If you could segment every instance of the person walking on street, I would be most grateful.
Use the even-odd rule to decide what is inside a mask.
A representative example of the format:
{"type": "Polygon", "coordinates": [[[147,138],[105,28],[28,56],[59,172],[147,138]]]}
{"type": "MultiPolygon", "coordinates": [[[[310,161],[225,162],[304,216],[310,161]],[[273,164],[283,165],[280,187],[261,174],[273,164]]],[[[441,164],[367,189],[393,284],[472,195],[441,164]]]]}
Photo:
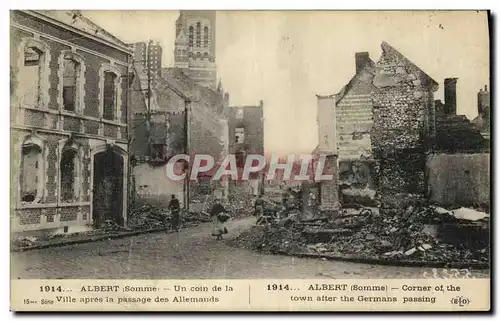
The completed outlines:
{"type": "Polygon", "coordinates": [[[213,206],[212,207],[210,212],[213,224],[212,235],[218,237],[215,239],[219,240],[223,240],[222,236],[223,234],[227,234],[227,230],[224,225],[225,222],[229,219],[229,215],[227,214],[227,210],[221,205],[219,200],[216,200],[213,206]]]}
{"type": "Polygon", "coordinates": [[[168,206],[168,208],[171,213],[171,229],[176,231],[177,232],[179,231],[180,219],[180,205],[179,200],[174,196],[176,195],[171,195],[171,200],[168,206]]]}

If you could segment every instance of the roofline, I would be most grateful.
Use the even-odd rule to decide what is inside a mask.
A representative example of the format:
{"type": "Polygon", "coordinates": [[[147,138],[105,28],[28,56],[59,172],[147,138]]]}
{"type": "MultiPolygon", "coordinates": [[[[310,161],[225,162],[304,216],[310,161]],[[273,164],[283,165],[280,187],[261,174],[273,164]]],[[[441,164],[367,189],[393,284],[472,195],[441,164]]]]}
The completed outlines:
{"type": "Polygon", "coordinates": [[[326,95],[322,95],[316,94],[316,97],[319,99],[331,99],[336,97],[336,94],[326,95]]]}
{"type": "Polygon", "coordinates": [[[256,105],[246,105],[240,106],[232,105],[234,106],[229,106],[229,108],[263,108],[262,106],[256,105]]]}
{"type": "Polygon", "coordinates": [[[71,26],[54,18],[45,15],[41,13],[37,12],[33,10],[19,10],[22,12],[32,16],[53,24],[64,28],[76,33],[84,36],[93,40],[114,48],[131,55],[133,54],[133,50],[124,43],[124,45],[118,45],[104,39],[95,36],[87,32],[81,30],[77,28],[71,26]]]}

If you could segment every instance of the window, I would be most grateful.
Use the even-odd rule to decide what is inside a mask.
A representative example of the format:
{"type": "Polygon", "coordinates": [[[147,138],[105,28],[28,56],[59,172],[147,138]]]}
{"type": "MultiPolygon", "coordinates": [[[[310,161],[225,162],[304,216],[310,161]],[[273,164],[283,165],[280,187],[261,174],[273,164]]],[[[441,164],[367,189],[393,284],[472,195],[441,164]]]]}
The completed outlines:
{"type": "Polygon", "coordinates": [[[63,67],[63,106],[64,110],[73,112],[76,111],[76,107],[79,99],[78,95],[78,91],[80,78],[80,63],[72,58],[71,56],[64,56],[63,67]]]}
{"type": "Polygon", "coordinates": [[[208,35],[209,30],[208,27],[205,26],[204,29],[204,46],[205,48],[208,47],[208,43],[209,33],[208,35]]]}
{"type": "Polygon", "coordinates": [[[236,112],[236,118],[239,119],[243,119],[244,117],[244,110],[240,108],[238,108],[236,112]]]}
{"type": "Polygon", "coordinates": [[[189,45],[192,46],[193,46],[193,40],[194,28],[195,27],[191,26],[189,28],[189,45]]]}
{"type": "Polygon", "coordinates": [[[21,99],[22,104],[32,107],[37,107],[41,96],[41,80],[42,64],[43,52],[35,47],[26,46],[24,50],[23,64],[19,76],[20,80],[19,84],[22,88],[21,99]]]}
{"type": "Polygon", "coordinates": [[[21,176],[20,180],[21,186],[21,202],[34,203],[38,201],[41,194],[41,186],[42,182],[41,177],[42,149],[37,144],[27,143],[22,145],[21,158],[21,176]]]}
{"type": "Polygon", "coordinates": [[[77,150],[71,148],[67,148],[62,151],[60,166],[60,177],[61,199],[62,202],[72,202],[76,200],[76,193],[78,180],[77,161],[77,150]]]}
{"type": "Polygon", "coordinates": [[[235,133],[236,144],[240,144],[244,143],[244,128],[236,128],[235,133]]]}
{"type": "Polygon", "coordinates": [[[199,22],[197,22],[196,27],[196,45],[197,47],[201,47],[201,23],[199,22]]]}
{"type": "Polygon", "coordinates": [[[104,81],[103,104],[103,118],[109,120],[113,120],[115,116],[116,102],[117,90],[116,85],[117,75],[112,72],[104,72],[104,81]]]}

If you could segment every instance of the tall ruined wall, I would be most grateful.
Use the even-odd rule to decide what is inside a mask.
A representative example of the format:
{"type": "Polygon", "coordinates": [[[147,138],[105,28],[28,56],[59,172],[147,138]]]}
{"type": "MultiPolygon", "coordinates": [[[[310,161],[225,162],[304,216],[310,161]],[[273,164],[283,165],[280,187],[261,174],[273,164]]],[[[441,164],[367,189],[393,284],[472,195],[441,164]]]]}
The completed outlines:
{"type": "Polygon", "coordinates": [[[391,48],[383,46],[383,53],[375,68],[375,76],[373,82],[376,88],[371,95],[373,106],[373,127],[371,135],[373,150],[376,158],[380,163],[380,187],[383,192],[394,192],[423,193],[425,189],[425,152],[429,147],[429,142],[432,136],[433,128],[432,120],[433,114],[433,91],[437,89],[431,79],[405,58],[391,48]]]}
{"type": "Polygon", "coordinates": [[[372,86],[371,84],[372,76],[369,72],[365,71],[355,76],[352,82],[351,87],[336,105],[337,129],[337,140],[339,160],[367,159],[372,158],[371,131],[373,124],[373,116],[371,96],[372,86]]]}

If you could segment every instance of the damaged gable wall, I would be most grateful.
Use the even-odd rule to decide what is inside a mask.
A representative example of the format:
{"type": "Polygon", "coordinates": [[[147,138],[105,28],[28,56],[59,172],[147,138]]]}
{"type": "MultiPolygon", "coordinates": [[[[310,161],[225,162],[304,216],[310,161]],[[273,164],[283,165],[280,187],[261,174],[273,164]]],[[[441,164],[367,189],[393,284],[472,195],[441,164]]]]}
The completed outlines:
{"type": "Polygon", "coordinates": [[[429,148],[435,131],[434,124],[435,115],[433,94],[437,89],[437,83],[428,76],[406,58],[387,44],[383,42],[382,47],[383,53],[375,68],[375,76],[372,82],[376,88],[371,95],[374,109],[373,114],[372,145],[375,157],[380,163],[380,186],[382,193],[425,193],[425,153],[429,148]]]}
{"type": "Polygon", "coordinates": [[[337,103],[336,107],[337,127],[337,136],[339,159],[340,161],[353,159],[372,158],[371,141],[370,133],[373,125],[371,96],[372,86],[371,84],[373,76],[369,71],[365,70],[355,76],[351,82],[351,87],[337,103]]]}
{"type": "Polygon", "coordinates": [[[352,197],[356,197],[356,200],[360,201],[359,197],[369,191],[370,196],[375,194],[377,178],[377,169],[373,156],[371,138],[371,133],[373,125],[373,107],[371,96],[373,89],[373,70],[374,62],[370,60],[368,53],[357,53],[355,57],[356,67],[356,74],[337,96],[336,113],[336,125],[338,153],[338,172],[341,200],[344,205],[352,201],[352,197]]]}

